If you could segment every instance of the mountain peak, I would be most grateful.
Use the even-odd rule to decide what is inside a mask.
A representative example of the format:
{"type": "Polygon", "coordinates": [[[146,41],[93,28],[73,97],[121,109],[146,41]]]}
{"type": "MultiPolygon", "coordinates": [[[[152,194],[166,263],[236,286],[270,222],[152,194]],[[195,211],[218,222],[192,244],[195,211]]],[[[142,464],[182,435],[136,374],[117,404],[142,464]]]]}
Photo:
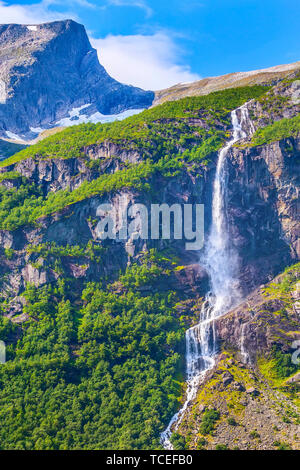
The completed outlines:
{"type": "Polygon", "coordinates": [[[140,109],[150,107],[155,94],[130,86],[124,85],[111,78],[99,62],[96,50],[92,48],[84,26],[70,19],[48,23],[27,25],[10,24],[0,25],[0,135],[7,136],[15,134],[21,135],[22,139],[32,137],[32,129],[36,129],[53,127],[63,119],[71,115],[73,110],[85,107],[85,112],[88,116],[94,113],[109,114],[116,114],[131,109],[140,109]]]}

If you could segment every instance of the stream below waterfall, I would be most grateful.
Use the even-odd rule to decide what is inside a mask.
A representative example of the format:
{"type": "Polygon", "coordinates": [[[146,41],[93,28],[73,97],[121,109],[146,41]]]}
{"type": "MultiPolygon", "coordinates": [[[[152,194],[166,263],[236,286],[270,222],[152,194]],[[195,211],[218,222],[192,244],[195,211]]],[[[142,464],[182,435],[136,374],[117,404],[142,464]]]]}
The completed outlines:
{"type": "Polygon", "coordinates": [[[173,432],[177,429],[183,418],[188,405],[196,396],[199,384],[204,377],[207,371],[213,368],[217,351],[217,340],[214,325],[214,320],[223,315],[239,303],[242,299],[239,289],[238,272],[238,257],[230,242],[227,218],[227,168],[226,164],[228,152],[235,143],[253,133],[254,129],[249,117],[247,103],[230,113],[233,131],[232,139],[219,151],[215,177],[213,185],[212,204],[212,220],[211,227],[203,255],[200,260],[201,264],[206,270],[210,277],[211,290],[207,295],[202,307],[198,324],[186,331],[186,365],[187,387],[185,401],[182,407],[172,418],[167,428],[161,435],[161,443],[165,449],[173,450],[170,439],[173,432]]]}

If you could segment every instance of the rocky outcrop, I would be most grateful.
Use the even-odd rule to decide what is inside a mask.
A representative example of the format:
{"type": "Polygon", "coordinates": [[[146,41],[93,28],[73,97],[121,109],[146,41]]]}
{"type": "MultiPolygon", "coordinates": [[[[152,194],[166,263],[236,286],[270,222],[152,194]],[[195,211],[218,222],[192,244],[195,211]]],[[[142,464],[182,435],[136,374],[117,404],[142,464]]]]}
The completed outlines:
{"type": "Polygon", "coordinates": [[[30,139],[39,131],[30,132],[30,128],[48,128],[53,126],[61,119],[68,116],[73,109],[78,109],[78,113],[73,117],[75,125],[81,108],[85,115],[89,115],[99,112],[103,114],[116,114],[129,109],[145,108],[150,106],[153,100],[154,94],[134,87],[121,84],[109,76],[98,60],[97,53],[91,46],[84,27],[71,20],[67,20],[32,26],[9,24],[0,26],[0,135],[6,136],[6,131],[30,139]]]}
{"type": "MultiPolygon", "coordinates": [[[[296,302],[292,298],[286,299],[281,299],[279,294],[271,295],[265,292],[265,288],[261,287],[248,296],[246,300],[235,309],[226,315],[216,320],[215,327],[219,339],[220,347],[229,348],[233,349],[238,352],[241,360],[247,363],[255,364],[257,359],[261,355],[268,354],[274,346],[285,352],[293,352],[292,346],[292,342],[300,340],[300,334],[297,328],[300,319],[296,309],[296,302]]],[[[280,277],[273,282],[280,282],[280,277]]]]}
{"type": "MultiPolygon", "coordinates": [[[[78,187],[85,181],[90,181],[96,178],[101,174],[106,173],[113,173],[123,168],[126,163],[139,163],[142,159],[142,154],[134,146],[127,148],[105,140],[104,143],[87,146],[82,149],[82,158],[76,158],[60,159],[62,158],[50,159],[28,158],[17,163],[0,169],[0,174],[11,171],[15,171],[33,183],[43,188],[44,195],[51,191],[56,191],[68,188],[72,191],[78,187]]],[[[9,181],[4,180],[0,185],[15,185],[17,188],[21,181],[16,179],[13,181],[9,181]]]]}
{"type": "Polygon", "coordinates": [[[132,163],[137,163],[142,161],[142,154],[141,150],[137,151],[139,150],[133,145],[131,147],[129,143],[125,143],[126,147],[106,140],[100,144],[96,144],[88,146],[84,149],[84,152],[87,157],[92,160],[105,159],[113,157],[118,157],[122,162],[126,161],[132,163]]]}
{"type": "Polygon", "coordinates": [[[220,355],[215,366],[207,376],[205,381],[200,385],[197,397],[188,409],[177,431],[181,435],[185,437],[188,448],[194,450],[274,450],[278,449],[286,450],[290,449],[299,450],[298,429],[298,410],[289,397],[282,391],[274,390],[254,368],[247,367],[236,359],[231,353],[227,352],[220,355]],[[216,410],[218,414],[213,426],[207,432],[202,424],[209,410],[216,410]]]}

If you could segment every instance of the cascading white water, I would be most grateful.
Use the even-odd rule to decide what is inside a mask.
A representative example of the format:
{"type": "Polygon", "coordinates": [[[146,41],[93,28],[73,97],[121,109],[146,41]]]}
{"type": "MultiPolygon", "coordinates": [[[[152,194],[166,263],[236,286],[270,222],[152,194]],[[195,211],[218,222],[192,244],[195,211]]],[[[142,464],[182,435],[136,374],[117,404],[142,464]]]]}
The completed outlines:
{"type": "Polygon", "coordinates": [[[214,320],[227,312],[241,300],[241,295],[239,291],[238,272],[238,259],[234,249],[230,243],[227,222],[227,179],[226,158],[230,149],[237,141],[252,134],[255,130],[249,118],[247,104],[231,112],[233,132],[232,139],[219,151],[216,172],[213,187],[212,210],[212,221],[210,233],[206,244],[205,253],[201,260],[201,265],[205,267],[210,276],[211,290],[206,297],[200,315],[199,323],[186,331],[186,362],[187,384],[186,398],[183,406],[173,417],[167,428],[161,435],[161,442],[165,449],[172,449],[170,438],[174,429],[178,427],[191,400],[195,398],[199,384],[207,371],[214,367],[214,358],[217,348],[217,344],[214,326],[214,320]]]}
{"type": "Polygon", "coordinates": [[[247,326],[247,323],[245,323],[242,325],[241,332],[241,349],[240,349],[243,362],[246,364],[249,362],[249,355],[245,348],[245,330],[247,326]]]}

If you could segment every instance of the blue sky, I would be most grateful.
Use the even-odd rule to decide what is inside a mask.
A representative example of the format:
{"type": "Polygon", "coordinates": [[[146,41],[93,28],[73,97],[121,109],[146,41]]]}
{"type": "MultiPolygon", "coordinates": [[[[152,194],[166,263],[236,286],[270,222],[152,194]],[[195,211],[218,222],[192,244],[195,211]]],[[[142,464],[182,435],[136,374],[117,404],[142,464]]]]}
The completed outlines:
{"type": "Polygon", "coordinates": [[[166,87],[176,83],[195,80],[201,77],[219,75],[236,71],[246,71],[300,60],[300,4],[299,0],[124,0],[34,0],[0,1],[0,23],[34,23],[72,17],[85,25],[93,45],[98,49],[100,60],[110,73],[119,80],[146,88],[157,89],[166,87]]]}

